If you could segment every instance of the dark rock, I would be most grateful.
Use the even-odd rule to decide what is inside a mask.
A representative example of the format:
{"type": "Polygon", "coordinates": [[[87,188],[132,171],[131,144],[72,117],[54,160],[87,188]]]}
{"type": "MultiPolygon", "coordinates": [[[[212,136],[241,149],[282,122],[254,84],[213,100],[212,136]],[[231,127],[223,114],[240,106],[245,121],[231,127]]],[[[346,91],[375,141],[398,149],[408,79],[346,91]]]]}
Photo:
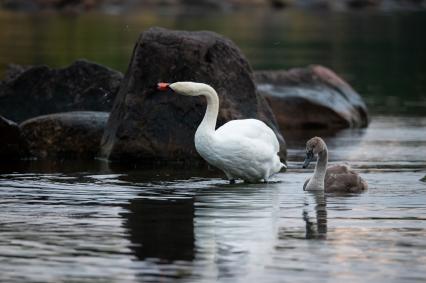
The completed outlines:
{"type": "Polygon", "coordinates": [[[426,182],[426,174],[424,177],[420,179],[420,181],[425,182],[426,182]]]}
{"type": "Polygon", "coordinates": [[[135,46],[131,61],[114,105],[102,142],[102,155],[112,160],[133,161],[143,163],[179,161],[194,161],[190,164],[205,164],[195,150],[194,141],[194,134],[204,114],[205,102],[203,97],[188,97],[156,91],[157,82],[195,81],[209,84],[217,90],[221,103],[217,127],[232,119],[251,118],[258,118],[264,121],[276,132],[281,144],[282,156],[285,156],[286,149],[284,140],[279,132],[273,115],[265,100],[256,93],[256,89],[252,76],[252,71],[247,61],[236,46],[231,41],[211,32],[196,32],[174,31],[158,28],[153,28],[141,34],[135,46]]]}
{"type": "Polygon", "coordinates": [[[110,111],[116,94],[122,79],[122,74],[118,72],[97,64],[82,60],[78,60],[68,67],[59,69],[52,69],[46,66],[34,66],[29,68],[21,67],[15,65],[7,74],[6,78],[0,85],[0,114],[20,123],[29,118],[47,114],[63,112],[87,110],[94,111],[110,111]]]}
{"type": "Polygon", "coordinates": [[[0,134],[1,138],[0,143],[0,161],[14,159],[19,159],[24,157],[28,155],[28,151],[27,144],[21,133],[19,126],[15,123],[1,116],[0,117],[0,134]]]}
{"type": "Polygon", "coordinates": [[[34,12],[45,9],[64,10],[69,10],[79,12],[91,9],[101,5],[106,0],[4,0],[0,2],[0,7],[11,10],[30,12],[34,12]]]}
{"type": "Polygon", "coordinates": [[[360,8],[373,7],[377,7],[381,5],[382,0],[348,0],[347,3],[348,7],[353,8],[360,8]]]}
{"type": "Polygon", "coordinates": [[[269,0],[270,5],[274,8],[277,9],[281,9],[286,8],[294,4],[294,1],[292,0],[269,0]]]}
{"type": "Polygon", "coordinates": [[[275,115],[281,129],[296,128],[328,128],[367,127],[368,121],[367,107],[361,97],[344,81],[333,72],[325,67],[319,66],[310,66],[306,68],[292,69],[288,71],[260,71],[255,73],[255,77],[258,84],[258,89],[267,99],[275,115]]]}
{"type": "Polygon", "coordinates": [[[99,152],[101,138],[110,113],[104,112],[78,111],[72,112],[52,114],[38,117],[27,120],[20,125],[22,132],[28,143],[31,154],[38,158],[57,159],[55,158],[70,159],[93,159],[99,152]]]}
{"type": "Polygon", "coordinates": [[[12,81],[18,77],[24,72],[34,66],[24,66],[16,64],[8,64],[3,82],[3,83],[7,83],[11,81],[12,81]]]}
{"type": "Polygon", "coordinates": [[[7,9],[10,10],[18,11],[33,12],[38,10],[39,9],[39,5],[33,0],[30,1],[26,0],[2,0],[4,1],[0,1],[1,8],[7,9]]]}
{"type": "Polygon", "coordinates": [[[201,13],[204,9],[204,11],[220,10],[224,11],[232,9],[233,7],[236,3],[233,3],[233,1],[225,0],[181,0],[176,2],[174,5],[178,4],[178,5],[183,7],[186,9],[199,9],[201,13]]]}

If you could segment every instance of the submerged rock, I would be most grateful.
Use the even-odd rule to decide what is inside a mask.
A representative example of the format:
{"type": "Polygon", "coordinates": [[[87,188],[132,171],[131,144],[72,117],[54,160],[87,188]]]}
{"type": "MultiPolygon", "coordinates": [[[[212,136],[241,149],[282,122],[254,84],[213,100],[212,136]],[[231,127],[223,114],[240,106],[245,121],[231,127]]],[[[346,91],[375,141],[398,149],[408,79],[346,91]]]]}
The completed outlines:
{"type": "Polygon", "coordinates": [[[118,72],[97,64],[82,60],[78,60],[71,65],[65,68],[55,69],[44,66],[21,67],[14,65],[7,74],[5,79],[0,85],[0,114],[18,122],[41,115],[61,112],[86,110],[95,111],[110,111],[116,94],[122,79],[122,74],[118,72]]]}
{"type": "Polygon", "coordinates": [[[27,144],[25,140],[22,135],[21,131],[19,127],[16,123],[5,118],[0,115],[0,134],[1,138],[0,143],[0,161],[14,159],[18,159],[28,156],[28,151],[27,144]]]}
{"type": "Polygon", "coordinates": [[[98,155],[101,139],[109,114],[108,112],[79,111],[75,112],[60,113],[41,116],[27,120],[20,125],[23,134],[29,145],[30,153],[37,158],[58,159],[91,159],[98,155]]]}
{"type": "Polygon", "coordinates": [[[232,119],[251,118],[259,118],[274,129],[281,143],[282,157],[286,151],[284,140],[279,132],[273,115],[264,98],[258,95],[252,76],[252,71],[247,61],[236,46],[231,41],[213,32],[196,32],[174,31],[158,28],[152,28],[141,34],[135,47],[133,55],[113,108],[102,142],[102,155],[112,160],[143,162],[149,163],[167,161],[193,161],[190,165],[205,164],[195,150],[194,141],[194,134],[205,112],[205,102],[203,97],[188,97],[157,91],[156,86],[158,82],[194,81],[210,84],[219,93],[220,109],[217,127],[232,119]]]}
{"type": "Polygon", "coordinates": [[[260,71],[255,73],[255,77],[258,84],[258,88],[261,93],[269,102],[281,129],[296,128],[328,128],[367,127],[368,121],[367,107],[359,94],[354,91],[347,83],[330,70],[321,66],[310,66],[306,68],[298,68],[287,71],[260,71]]]}

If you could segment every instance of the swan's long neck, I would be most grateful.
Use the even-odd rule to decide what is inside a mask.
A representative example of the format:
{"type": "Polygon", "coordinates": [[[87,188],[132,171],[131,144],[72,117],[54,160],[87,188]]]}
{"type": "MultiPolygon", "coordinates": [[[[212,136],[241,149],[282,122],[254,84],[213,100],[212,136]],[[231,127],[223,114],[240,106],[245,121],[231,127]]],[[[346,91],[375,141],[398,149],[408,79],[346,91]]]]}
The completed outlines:
{"type": "Polygon", "coordinates": [[[219,109],[219,99],[217,94],[215,90],[214,89],[209,87],[201,92],[200,95],[206,97],[207,105],[206,111],[204,117],[197,130],[197,134],[201,134],[202,133],[207,134],[215,132],[217,118],[219,109]]]}
{"type": "Polygon", "coordinates": [[[326,173],[327,166],[328,160],[328,151],[326,145],[324,149],[324,150],[318,153],[318,158],[315,169],[314,174],[312,178],[312,182],[314,182],[317,187],[321,189],[324,189],[324,181],[326,173]]]}

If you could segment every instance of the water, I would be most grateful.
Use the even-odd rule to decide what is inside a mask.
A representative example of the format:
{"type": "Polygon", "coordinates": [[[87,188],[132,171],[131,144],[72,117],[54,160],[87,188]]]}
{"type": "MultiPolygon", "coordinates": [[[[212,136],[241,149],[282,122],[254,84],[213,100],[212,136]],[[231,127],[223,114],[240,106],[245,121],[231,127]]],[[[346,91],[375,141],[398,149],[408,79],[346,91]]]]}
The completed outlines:
{"type": "Polygon", "coordinates": [[[289,148],[289,170],[279,174],[268,184],[228,184],[219,172],[188,169],[131,169],[101,162],[39,161],[0,164],[0,282],[310,282],[426,282],[426,183],[419,181],[426,173],[426,140],[425,91],[426,87],[424,13],[322,13],[294,11],[241,11],[225,14],[188,15],[165,11],[125,15],[102,15],[18,14],[0,11],[0,75],[8,62],[65,66],[81,56],[124,71],[139,32],[152,25],[188,29],[209,29],[224,34],[237,42],[255,69],[279,69],[319,63],[329,66],[350,81],[367,101],[373,120],[368,129],[351,129],[333,133],[322,131],[303,132],[291,131],[283,133],[289,148]],[[312,174],[312,169],[301,169],[306,139],[315,135],[324,137],[329,147],[331,164],[347,162],[366,179],[370,187],[366,193],[354,195],[312,194],[302,190],[304,180],[312,174]]]}
{"type": "Polygon", "coordinates": [[[371,187],[366,193],[355,195],[312,194],[302,190],[303,182],[313,171],[300,169],[303,156],[303,140],[290,140],[290,159],[288,172],[277,175],[270,184],[244,184],[230,185],[215,172],[187,170],[124,170],[99,163],[75,165],[34,162],[17,166],[5,166],[1,169],[0,182],[0,282],[57,282],[64,279],[70,282],[164,282],[178,280],[182,282],[296,282],[341,282],[346,279],[355,282],[400,282],[404,281],[421,282],[426,281],[426,183],[418,181],[426,174],[426,135],[426,118],[407,118],[395,120],[378,116],[367,130],[347,130],[326,138],[332,163],[347,161],[362,174],[371,187]],[[396,125],[403,131],[394,131],[396,125]]]}

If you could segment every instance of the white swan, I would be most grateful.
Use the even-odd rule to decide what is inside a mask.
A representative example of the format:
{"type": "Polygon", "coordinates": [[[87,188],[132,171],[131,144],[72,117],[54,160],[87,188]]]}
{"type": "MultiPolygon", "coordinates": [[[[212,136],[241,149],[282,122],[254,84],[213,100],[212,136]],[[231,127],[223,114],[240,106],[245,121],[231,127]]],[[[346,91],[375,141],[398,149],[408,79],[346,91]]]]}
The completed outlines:
{"type": "Polygon", "coordinates": [[[336,165],[327,168],[328,158],[328,150],[324,141],[319,137],[314,137],[307,142],[306,147],[306,157],[303,165],[303,169],[307,167],[312,159],[317,153],[318,158],[313,177],[308,179],[304,184],[303,189],[308,191],[321,190],[328,192],[349,192],[347,193],[359,192],[367,190],[368,186],[366,181],[361,178],[357,173],[353,171],[346,165],[336,165]]]}
{"type": "Polygon", "coordinates": [[[275,134],[264,122],[254,119],[233,120],[228,122],[216,130],[216,124],[219,108],[219,99],[215,90],[207,84],[191,82],[176,82],[171,84],[165,83],[158,83],[158,90],[171,90],[179,94],[189,96],[204,96],[207,101],[207,108],[204,117],[195,134],[195,146],[198,153],[210,164],[222,170],[226,175],[230,183],[234,183],[236,179],[241,179],[248,182],[268,181],[269,177],[280,171],[282,167],[286,167],[281,161],[277,154],[279,151],[279,143],[275,134]]]}

